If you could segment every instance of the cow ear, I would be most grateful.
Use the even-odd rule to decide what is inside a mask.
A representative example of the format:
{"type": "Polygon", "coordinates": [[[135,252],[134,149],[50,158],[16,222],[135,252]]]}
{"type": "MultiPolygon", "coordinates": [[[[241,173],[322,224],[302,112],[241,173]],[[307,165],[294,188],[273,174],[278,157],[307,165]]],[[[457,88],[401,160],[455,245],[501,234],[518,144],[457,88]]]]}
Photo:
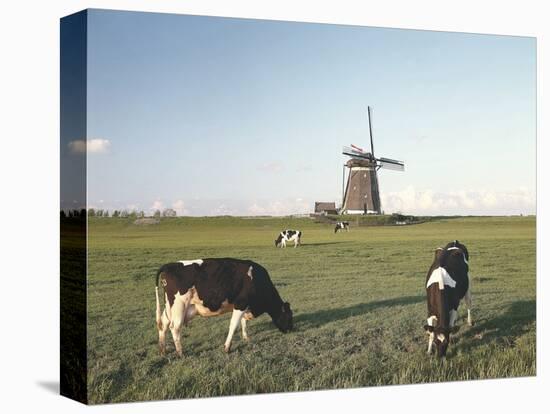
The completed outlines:
{"type": "Polygon", "coordinates": [[[424,329],[428,332],[434,332],[434,327],[430,325],[424,325],[424,329]]]}

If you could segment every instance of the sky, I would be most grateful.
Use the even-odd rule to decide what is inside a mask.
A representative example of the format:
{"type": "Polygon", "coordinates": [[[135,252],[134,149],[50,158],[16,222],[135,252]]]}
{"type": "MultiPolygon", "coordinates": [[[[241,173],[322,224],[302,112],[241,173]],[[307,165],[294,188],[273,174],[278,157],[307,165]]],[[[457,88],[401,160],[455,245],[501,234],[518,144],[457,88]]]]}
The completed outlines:
{"type": "Polygon", "coordinates": [[[536,202],[536,40],[532,38],[212,17],[94,10],[88,11],[87,98],[87,136],[70,139],[65,150],[70,156],[87,158],[89,205],[97,208],[142,210],[147,213],[173,207],[179,215],[283,215],[313,212],[314,201],[342,201],[342,166],[347,158],[341,154],[342,146],[352,144],[369,148],[367,106],[372,106],[375,155],[405,161],[405,172],[379,170],[382,209],[386,212],[422,215],[471,214],[492,215],[535,214],[536,202]]]}

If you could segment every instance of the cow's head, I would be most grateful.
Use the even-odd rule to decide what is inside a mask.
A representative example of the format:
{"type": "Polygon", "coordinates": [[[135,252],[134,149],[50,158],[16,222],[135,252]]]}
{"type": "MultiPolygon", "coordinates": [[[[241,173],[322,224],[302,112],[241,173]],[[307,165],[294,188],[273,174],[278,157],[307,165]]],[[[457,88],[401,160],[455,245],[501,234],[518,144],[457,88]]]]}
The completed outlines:
{"type": "Polygon", "coordinates": [[[283,238],[283,237],[280,233],[277,238],[276,240],[275,238],[275,247],[278,247],[281,242],[283,238]]]}
{"type": "Polygon", "coordinates": [[[437,352],[437,356],[441,358],[446,356],[446,354],[450,341],[450,333],[455,333],[460,329],[456,326],[452,328],[444,328],[436,327],[429,325],[425,325],[424,328],[429,334],[434,333],[434,343],[436,346],[437,352]]]}
{"type": "Polygon", "coordinates": [[[457,240],[453,240],[455,241],[448,243],[445,247],[445,249],[449,249],[456,248],[460,249],[463,253],[466,261],[469,261],[469,253],[465,245],[461,243],[457,240]]]}
{"type": "Polygon", "coordinates": [[[281,332],[286,333],[292,330],[293,326],[293,315],[292,311],[288,302],[284,302],[278,316],[274,317],[273,320],[274,323],[281,332]]]}

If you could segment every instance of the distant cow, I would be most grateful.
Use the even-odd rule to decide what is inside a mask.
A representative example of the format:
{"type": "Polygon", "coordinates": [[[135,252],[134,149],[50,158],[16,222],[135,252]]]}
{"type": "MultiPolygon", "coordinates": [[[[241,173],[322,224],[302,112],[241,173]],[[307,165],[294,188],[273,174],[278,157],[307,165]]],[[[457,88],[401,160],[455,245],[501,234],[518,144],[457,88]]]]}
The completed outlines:
{"type": "Polygon", "coordinates": [[[469,282],[469,254],[466,246],[455,240],[444,247],[436,250],[434,260],[427,275],[426,284],[428,311],[427,323],[424,327],[429,334],[428,354],[431,354],[434,341],[437,347],[437,354],[440,358],[445,356],[450,339],[450,333],[458,330],[455,324],[457,319],[459,303],[464,298],[467,308],[467,316],[468,324],[472,326],[471,309],[471,296],[469,282]]]}
{"type": "Polygon", "coordinates": [[[300,230],[290,230],[286,229],[280,233],[275,241],[275,246],[283,248],[286,247],[286,242],[294,241],[294,248],[301,244],[301,238],[303,234],[300,230]]]}
{"type": "Polygon", "coordinates": [[[216,316],[232,311],[232,315],[228,333],[224,346],[224,351],[229,352],[233,335],[240,323],[243,339],[248,340],[246,329],[246,321],[265,313],[269,314],[277,328],[284,333],[289,332],[294,324],[289,302],[283,302],[264,267],[252,261],[227,258],[221,259],[198,259],[165,264],[158,270],[156,282],[156,321],[159,337],[159,347],[162,356],[165,352],[165,334],[170,327],[178,356],[182,356],[181,329],[197,314],[205,317],[216,316]],[[164,296],[165,308],[161,313],[160,286],[164,287],[164,296]]]}
{"type": "Polygon", "coordinates": [[[349,222],[347,221],[343,221],[341,222],[337,222],[334,231],[334,233],[336,233],[340,230],[344,230],[349,231],[349,222]]]}

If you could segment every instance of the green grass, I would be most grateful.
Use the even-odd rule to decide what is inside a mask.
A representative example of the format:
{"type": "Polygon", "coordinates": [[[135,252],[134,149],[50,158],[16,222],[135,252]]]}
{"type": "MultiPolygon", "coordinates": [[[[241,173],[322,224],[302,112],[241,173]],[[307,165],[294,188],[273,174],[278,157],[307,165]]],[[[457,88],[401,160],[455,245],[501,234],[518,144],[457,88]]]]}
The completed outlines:
{"type": "Polygon", "coordinates": [[[384,226],[352,228],[350,232],[334,234],[332,225],[316,223],[306,218],[219,218],[164,218],[160,225],[136,226],[126,219],[89,219],[88,337],[89,397],[91,403],[114,402],[305,390],[535,375],[536,345],[535,217],[452,218],[408,226],[384,226]],[[248,324],[250,343],[245,343],[236,332],[231,354],[222,353],[230,316],[195,318],[183,334],[184,358],[177,359],[170,337],[167,357],[159,357],[155,322],[154,276],[159,266],[165,262],[206,257],[231,257],[252,259],[265,266],[282,297],[290,302],[295,316],[295,331],[285,335],[276,329],[266,314],[248,324]],[[455,336],[445,362],[426,355],[427,337],[422,328],[426,317],[424,281],[435,248],[455,238],[466,244],[471,254],[470,265],[474,303],[473,315],[476,325],[469,328],[464,322],[465,309],[459,309],[461,329],[455,336]],[[273,242],[277,234],[283,228],[297,228],[305,232],[301,248],[276,249],[273,242]]]}

